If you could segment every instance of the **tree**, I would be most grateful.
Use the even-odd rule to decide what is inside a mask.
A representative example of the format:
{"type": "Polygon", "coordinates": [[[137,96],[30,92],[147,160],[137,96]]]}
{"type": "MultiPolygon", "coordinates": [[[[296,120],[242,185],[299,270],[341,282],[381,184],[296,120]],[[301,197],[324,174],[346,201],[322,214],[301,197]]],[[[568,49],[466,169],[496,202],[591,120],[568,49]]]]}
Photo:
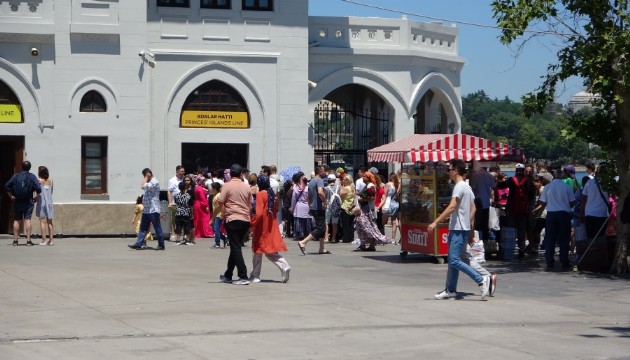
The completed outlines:
{"type": "MultiPolygon", "coordinates": [[[[598,145],[613,152],[621,178],[616,190],[622,200],[627,197],[630,189],[630,54],[630,38],[628,0],[493,0],[492,6],[497,23],[503,30],[500,39],[505,45],[517,42],[525,43],[536,37],[554,37],[559,40],[556,63],[549,64],[540,87],[522,98],[528,115],[535,111],[542,112],[547,104],[553,101],[557,85],[572,76],[580,76],[591,93],[599,95],[593,100],[594,112],[589,121],[572,121],[576,136],[584,137],[592,136],[599,139],[598,145]]],[[[628,269],[628,251],[630,243],[630,225],[618,223],[618,245],[610,272],[625,273],[628,269]]],[[[618,213],[622,211],[624,201],[619,201],[618,213]]]]}

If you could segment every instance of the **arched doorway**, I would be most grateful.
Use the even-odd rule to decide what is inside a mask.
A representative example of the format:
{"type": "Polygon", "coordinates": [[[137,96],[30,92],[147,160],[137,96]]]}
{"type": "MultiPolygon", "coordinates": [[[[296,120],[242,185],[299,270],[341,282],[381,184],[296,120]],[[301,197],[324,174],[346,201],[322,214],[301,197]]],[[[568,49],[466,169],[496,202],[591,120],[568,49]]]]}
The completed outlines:
{"type": "MultiPolygon", "coordinates": [[[[219,80],[211,80],[199,86],[190,93],[184,102],[181,110],[179,128],[197,128],[203,131],[220,131],[217,129],[245,129],[251,127],[248,107],[242,96],[233,87],[219,80]]],[[[181,153],[182,157],[181,163],[188,173],[202,169],[206,170],[213,169],[225,169],[235,162],[245,166],[249,157],[249,144],[219,143],[182,143],[181,153]]]]}
{"type": "MultiPolygon", "coordinates": [[[[16,171],[19,170],[19,166],[24,160],[24,136],[0,136],[0,159],[4,159],[0,163],[0,186],[2,190],[0,193],[0,233],[7,233],[11,232],[12,215],[12,203],[4,190],[5,184],[16,171]]],[[[23,123],[24,119],[21,102],[11,88],[4,82],[0,79],[0,126],[11,126],[14,124],[23,123]]]]}
{"type": "Polygon", "coordinates": [[[336,89],[325,96],[317,105],[314,112],[313,133],[312,143],[314,148],[315,164],[326,164],[334,168],[343,167],[351,172],[360,166],[367,165],[367,150],[388,143],[390,139],[390,115],[391,111],[389,105],[374,91],[362,85],[352,84],[347,84],[336,89]]]}
{"type": "Polygon", "coordinates": [[[459,96],[455,91],[455,87],[445,75],[440,73],[430,73],[419,82],[414,90],[412,97],[410,112],[414,121],[414,134],[427,134],[434,133],[451,134],[461,132],[461,100],[459,96]]]}

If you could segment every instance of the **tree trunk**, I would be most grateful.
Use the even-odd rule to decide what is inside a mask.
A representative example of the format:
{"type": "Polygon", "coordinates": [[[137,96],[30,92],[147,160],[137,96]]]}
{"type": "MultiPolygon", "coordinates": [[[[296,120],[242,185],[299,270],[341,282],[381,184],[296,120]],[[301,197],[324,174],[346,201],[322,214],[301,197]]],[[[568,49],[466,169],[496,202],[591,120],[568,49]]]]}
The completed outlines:
{"type": "Polygon", "coordinates": [[[619,198],[616,211],[617,215],[617,244],[614,258],[609,272],[617,274],[622,274],[627,272],[630,261],[629,253],[630,243],[630,224],[622,224],[619,215],[623,209],[624,201],[630,192],[630,97],[630,93],[626,92],[623,97],[624,101],[616,105],[616,113],[622,129],[622,143],[617,164],[620,177],[618,190],[619,198]]]}

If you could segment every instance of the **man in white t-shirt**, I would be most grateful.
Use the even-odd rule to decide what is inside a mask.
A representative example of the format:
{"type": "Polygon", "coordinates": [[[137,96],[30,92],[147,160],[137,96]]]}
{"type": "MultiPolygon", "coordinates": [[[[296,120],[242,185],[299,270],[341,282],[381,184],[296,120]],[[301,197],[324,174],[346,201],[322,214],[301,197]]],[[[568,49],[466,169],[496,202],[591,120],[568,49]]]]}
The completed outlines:
{"type": "Polygon", "coordinates": [[[271,167],[269,166],[263,165],[260,172],[261,174],[265,174],[268,178],[269,176],[270,186],[276,196],[278,193],[279,187],[279,183],[276,179],[272,178],[271,167]]]}
{"type": "Polygon", "coordinates": [[[363,178],[363,173],[367,171],[367,168],[362,166],[358,170],[356,176],[356,177],[355,189],[357,197],[359,195],[361,191],[363,191],[365,187],[365,183],[363,181],[362,176],[363,178]]]}
{"type": "Polygon", "coordinates": [[[176,165],[176,175],[169,180],[167,190],[168,206],[170,210],[170,215],[171,219],[170,224],[170,241],[175,241],[175,218],[176,206],[174,202],[174,195],[179,194],[179,189],[178,185],[182,180],[185,174],[185,168],[181,165],[176,165]]]}
{"type": "Polygon", "coordinates": [[[481,299],[485,300],[490,290],[490,276],[480,274],[460,259],[462,253],[468,241],[472,239],[472,230],[474,226],[474,217],[476,209],[474,203],[474,194],[467,182],[463,178],[466,172],[466,163],[460,159],[452,159],[447,173],[455,185],[449,205],[426,229],[431,237],[438,224],[450,216],[448,240],[448,270],[445,290],[435,294],[435,299],[447,299],[456,297],[459,270],[463,272],[479,285],[481,292],[481,299]]]}
{"type": "MultiPolygon", "coordinates": [[[[608,211],[609,194],[603,190],[600,183],[600,179],[606,171],[606,164],[602,162],[599,166],[593,180],[587,182],[582,191],[581,204],[581,213],[580,215],[584,222],[586,227],[587,237],[592,239],[596,236],[598,231],[603,228],[608,219],[609,209],[608,211]]],[[[604,230],[601,231],[603,234],[604,230]]]]}

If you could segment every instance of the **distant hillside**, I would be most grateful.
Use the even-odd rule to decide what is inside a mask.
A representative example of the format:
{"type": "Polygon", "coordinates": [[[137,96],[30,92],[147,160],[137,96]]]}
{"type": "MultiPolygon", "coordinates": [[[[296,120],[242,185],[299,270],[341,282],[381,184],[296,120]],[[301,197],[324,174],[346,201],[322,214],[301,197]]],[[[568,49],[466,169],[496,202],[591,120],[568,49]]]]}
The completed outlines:
{"type": "Polygon", "coordinates": [[[562,134],[563,129],[569,128],[570,116],[560,104],[551,104],[543,114],[536,114],[532,118],[528,118],[524,115],[521,104],[513,101],[506,97],[502,100],[489,98],[483,89],[462,98],[463,105],[462,132],[522,147],[529,161],[541,159],[565,163],[574,162],[582,163],[587,159],[596,157],[586,142],[575,139],[567,139],[562,134]]]}

